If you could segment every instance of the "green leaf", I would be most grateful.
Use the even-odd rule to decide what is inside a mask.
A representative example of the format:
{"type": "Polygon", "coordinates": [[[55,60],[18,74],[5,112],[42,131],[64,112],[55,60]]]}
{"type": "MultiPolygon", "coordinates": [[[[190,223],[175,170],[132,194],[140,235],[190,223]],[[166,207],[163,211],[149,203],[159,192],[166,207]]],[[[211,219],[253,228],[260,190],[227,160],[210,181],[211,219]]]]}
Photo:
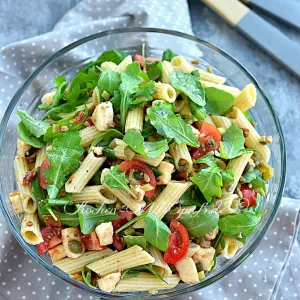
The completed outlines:
{"type": "Polygon", "coordinates": [[[198,173],[190,178],[193,183],[198,187],[204,196],[206,200],[210,202],[214,196],[221,197],[222,193],[221,187],[223,186],[222,179],[221,170],[220,168],[216,166],[212,166],[205,169],[203,169],[198,173]]]}
{"type": "Polygon", "coordinates": [[[260,171],[257,169],[253,169],[253,170],[246,173],[242,175],[243,179],[244,179],[243,182],[246,183],[250,183],[259,176],[261,175],[260,171]]]}
{"type": "Polygon", "coordinates": [[[237,126],[235,125],[231,125],[226,131],[220,144],[220,152],[219,156],[224,159],[232,159],[241,155],[247,151],[251,151],[252,150],[246,149],[244,149],[244,145],[245,139],[243,135],[243,131],[237,126]]]}
{"type": "Polygon", "coordinates": [[[133,278],[139,276],[141,272],[140,271],[130,270],[132,269],[128,269],[124,271],[121,277],[122,279],[125,278],[133,278]]]}
{"type": "Polygon", "coordinates": [[[178,55],[174,53],[171,49],[167,48],[163,53],[162,57],[162,61],[171,61],[172,58],[178,56],[178,55]]]}
{"type": "Polygon", "coordinates": [[[148,102],[153,100],[152,96],[156,91],[155,85],[154,81],[150,81],[146,83],[140,85],[138,90],[137,91],[134,95],[132,103],[134,105],[138,105],[143,103],[148,102]]]}
{"type": "Polygon", "coordinates": [[[129,248],[135,245],[139,245],[141,247],[145,250],[147,251],[148,249],[147,245],[147,241],[144,236],[134,236],[126,235],[125,234],[124,239],[125,244],[126,242],[127,248],[129,248]]]}
{"type": "Polygon", "coordinates": [[[254,169],[254,170],[248,172],[242,176],[244,179],[243,183],[251,183],[252,187],[255,188],[262,188],[266,193],[266,182],[264,181],[260,172],[258,169],[254,169]]]}
{"type": "Polygon", "coordinates": [[[168,151],[168,143],[166,139],[154,142],[144,142],[144,139],[142,135],[139,131],[131,130],[129,130],[125,135],[123,139],[126,144],[135,152],[142,155],[147,157],[154,158],[158,157],[161,153],[168,151]]]}
{"type": "Polygon", "coordinates": [[[221,170],[222,180],[231,184],[234,182],[234,173],[232,171],[226,170],[221,170]]]}
{"type": "Polygon", "coordinates": [[[98,137],[96,137],[91,146],[89,149],[89,153],[90,152],[92,147],[99,147],[108,146],[114,138],[117,138],[122,139],[124,135],[122,133],[115,129],[110,129],[104,133],[100,134],[98,137]]]}
{"type": "Polygon", "coordinates": [[[39,119],[36,119],[29,115],[28,112],[20,110],[17,110],[16,114],[21,118],[22,122],[28,130],[32,135],[38,138],[45,134],[47,130],[50,126],[48,123],[43,121],[39,119]]]}
{"type": "Polygon", "coordinates": [[[155,129],[154,128],[149,121],[148,121],[144,123],[143,128],[142,134],[145,139],[146,139],[151,136],[155,133],[155,129]]]}
{"type": "Polygon", "coordinates": [[[166,250],[168,246],[168,239],[170,234],[170,230],[164,222],[157,218],[154,214],[150,213],[148,213],[148,214],[144,220],[146,224],[144,232],[144,236],[148,242],[162,251],[166,251],[166,250]]]}
{"type": "Polygon", "coordinates": [[[55,215],[58,216],[62,225],[70,227],[76,227],[80,224],[79,219],[78,213],[63,213],[56,211],[54,211],[55,215]]]}
{"type": "Polygon", "coordinates": [[[203,236],[208,233],[213,231],[218,225],[219,218],[219,214],[216,211],[204,209],[201,209],[201,210],[193,212],[191,214],[183,216],[182,218],[179,218],[179,222],[183,225],[184,225],[188,232],[190,238],[194,238],[196,237],[203,236]]]}
{"type": "Polygon", "coordinates": [[[96,289],[96,286],[94,286],[91,284],[92,276],[92,271],[87,268],[86,265],[82,268],[82,277],[85,283],[90,287],[94,289],[96,289]]]}
{"type": "Polygon", "coordinates": [[[56,198],[59,191],[67,181],[69,175],[79,168],[80,164],[79,158],[83,153],[83,149],[80,144],[81,137],[77,131],[68,131],[64,132],[62,136],[53,140],[52,147],[52,151],[47,153],[47,157],[49,160],[51,166],[49,169],[47,179],[49,183],[47,189],[49,198],[54,199],[56,198]]]}
{"type": "Polygon", "coordinates": [[[120,112],[121,98],[120,91],[118,90],[114,92],[114,96],[112,98],[111,97],[109,101],[112,103],[113,107],[114,114],[116,114],[120,112]]]}
{"type": "Polygon", "coordinates": [[[120,108],[120,116],[121,118],[120,123],[121,131],[124,131],[125,127],[125,124],[128,111],[129,108],[132,103],[132,100],[131,95],[135,93],[138,89],[138,85],[141,81],[141,77],[138,75],[140,71],[140,66],[138,62],[133,62],[132,64],[128,65],[125,72],[121,73],[121,78],[122,82],[119,88],[120,92],[121,99],[120,108]]]}
{"type": "Polygon", "coordinates": [[[251,181],[252,187],[255,188],[262,188],[266,194],[266,182],[263,180],[261,175],[259,176],[255,179],[251,181]]]}
{"type": "Polygon", "coordinates": [[[126,182],[126,179],[125,172],[119,172],[120,167],[121,166],[117,165],[104,177],[104,183],[108,185],[109,187],[114,188],[120,189],[125,191],[131,195],[135,198],[137,198],[137,197],[128,186],[126,182]]]}
{"type": "Polygon", "coordinates": [[[200,158],[195,161],[194,160],[194,164],[206,164],[208,166],[212,167],[216,167],[217,165],[217,160],[214,156],[210,155],[206,155],[200,158]]]}
{"type": "Polygon", "coordinates": [[[60,206],[69,205],[73,205],[73,203],[71,199],[71,195],[69,194],[68,194],[65,196],[60,198],[54,199],[48,199],[46,206],[60,206]]]}
{"type": "Polygon", "coordinates": [[[229,111],[232,106],[233,106],[235,102],[235,98],[232,94],[225,91],[221,89],[219,89],[215,87],[207,87],[205,89],[206,103],[205,107],[208,113],[214,115],[222,115],[229,111]]]}
{"type": "Polygon", "coordinates": [[[170,138],[174,138],[178,144],[185,143],[193,147],[199,147],[200,144],[192,130],[192,128],[185,123],[179,114],[175,115],[172,110],[172,106],[168,103],[157,102],[154,106],[147,109],[147,115],[149,119],[151,124],[155,127],[158,133],[166,137],[170,138]]]}
{"type": "Polygon", "coordinates": [[[35,148],[42,148],[45,143],[39,139],[32,135],[23,123],[24,122],[20,122],[17,127],[18,134],[20,137],[22,139],[28,144],[35,148]]]}
{"type": "Polygon", "coordinates": [[[133,224],[138,221],[141,220],[143,220],[148,214],[149,213],[144,213],[134,218],[126,223],[122,226],[116,230],[116,233],[119,233],[120,232],[132,224],[133,224]]]}
{"type": "Polygon", "coordinates": [[[248,237],[255,229],[260,221],[261,217],[261,213],[254,214],[252,213],[247,212],[236,215],[228,215],[224,217],[219,220],[219,227],[223,234],[227,236],[237,237],[240,233],[241,234],[243,238],[248,237]]]}
{"type": "Polygon", "coordinates": [[[98,225],[102,222],[108,222],[114,220],[116,220],[120,217],[116,214],[105,211],[105,213],[102,212],[102,208],[94,208],[93,206],[89,205],[81,205],[77,204],[76,206],[78,210],[78,213],[80,225],[80,229],[82,233],[87,234],[88,234],[94,231],[97,225],[98,225]]]}
{"type": "Polygon", "coordinates": [[[115,155],[114,150],[106,146],[103,146],[103,150],[102,148],[103,155],[107,157],[108,159],[108,160],[112,161],[116,161],[116,159],[117,159],[115,155]]]}
{"type": "Polygon", "coordinates": [[[181,71],[177,70],[175,70],[175,72],[174,70],[169,78],[171,83],[171,84],[175,89],[179,90],[189,97],[191,101],[200,106],[204,106],[205,104],[205,91],[200,81],[196,79],[193,75],[185,73],[181,71]]]}
{"type": "Polygon", "coordinates": [[[197,191],[197,187],[193,186],[187,190],[181,197],[179,203],[183,206],[191,206],[195,205],[201,207],[203,203],[203,196],[198,194],[197,191]]]}
{"type": "Polygon", "coordinates": [[[151,266],[145,265],[141,265],[139,266],[138,266],[131,268],[127,270],[123,273],[121,278],[131,278],[139,276],[141,272],[144,272],[151,273],[159,279],[167,283],[151,266]]]}
{"type": "Polygon", "coordinates": [[[149,166],[153,172],[156,178],[162,175],[162,173],[156,168],[152,166],[149,166]]]}
{"type": "Polygon", "coordinates": [[[98,82],[98,86],[100,97],[104,91],[105,91],[111,95],[112,96],[113,96],[115,91],[117,91],[121,83],[120,76],[120,74],[110,69],[107,69],[102,73],[100,78],[98,82]]]}
{"type": "Polygon", "coordinates": [[[162,74],[162,64],[159,60],[158,62],[152,63],[147,63],[146,61],[146,64],[149,68],[148,72],[147,70],[147,75],[150,81],[151,80],[159,80],[161,78],[162,74]]]}
{"type": "Polygon", "coordinates": [[[47,194],[45,190],[41,188],[40,183],[39,185],[38,176],[40,168],[37,169],[37,174],[34,178],[31,183],[32,187],[32,192],[35,197],[36,198],[38,202],[45,201],[47,198],[47,194]]]}
{"type": "Polygon", "coordinates": [[[190,100],[189,99],[190,110],[193,116],[195,116],[198,120],[202,120],[202,121],[206,120],[207,116],[207,115],[206,111],[204,107],[198,105],[190,100]]]}

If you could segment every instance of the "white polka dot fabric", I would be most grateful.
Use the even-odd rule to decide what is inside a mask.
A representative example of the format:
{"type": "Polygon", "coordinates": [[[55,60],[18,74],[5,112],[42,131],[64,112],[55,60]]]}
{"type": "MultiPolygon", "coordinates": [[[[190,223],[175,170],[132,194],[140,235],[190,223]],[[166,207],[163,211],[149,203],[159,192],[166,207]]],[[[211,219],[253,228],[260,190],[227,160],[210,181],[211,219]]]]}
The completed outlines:
{"type": "MultiPolygon", "coordinates": [[[[51,32],[32,38],[2,48],[0,54],[0,120],[13,95],[26,78],[46,59],[61,48],[85,36],[101,31],[110,29],[143,26],[172,29],[192,34],[187,2],[183,0],[164,1],[154,0],[86,0],[81,2],[67,13],[51,32]]],[[[194,293],[175,298],[176,300],[191,299],[229,300],[234,299],[252,300],[259,299],[300,299],[300,286],[299,282],[300,256],[299,244],[295,243],[296,232],[299,224],[299,201],[284,198],[279,212],[270,230],[254,253],[232,272],[214,284],[194,293]]],[[[28,299],[32,300],[47,299],[99,299],[61,281],[46,271],[36,263],[24,252],[10,232],[1,212],[0,215],[0,288],[0,299],[28,299]]]]}

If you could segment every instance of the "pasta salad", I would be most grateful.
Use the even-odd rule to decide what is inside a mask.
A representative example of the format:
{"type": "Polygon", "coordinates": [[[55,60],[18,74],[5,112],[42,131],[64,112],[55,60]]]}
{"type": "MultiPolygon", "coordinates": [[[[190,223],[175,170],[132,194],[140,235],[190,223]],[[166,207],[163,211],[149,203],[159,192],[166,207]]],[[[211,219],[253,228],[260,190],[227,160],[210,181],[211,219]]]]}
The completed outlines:
{"type": "Polygon", "coordinates": [[[173,288],[181,281],[187,284],[194,284],[204,279],[214,268],[220,255],[228,259],[232,258],[245,243],[260,221],[262,214],[262,198],[267,192],[267,181],[273,177],[273,168],[269,166],[271,136],[262,136],[255,130],[256,124],[247,112],[256,103],[256,88],[250,83],[241,90],[225,84],[226,78],[213,73],[211,68],[200,69],[198,60],[189,62],[168,48],[163,54],[162,59],[145,57],[143,46],[141,55],[132,56],[117,50],[106,51],[85,67],[68,83],[65,77],[58,75],[54,80],[55,88],[42,97],[39,109],[46,113],[42,119],[35,118],[26,111],[16,111],[21,120],[18,126],[17,154],[14,161],[14,167],[18,190],[9,195],[13,207],[22,220],[21,233],[26,242],[36,246],[40,255],[48,255],[56,266],[73,278],[93,288],[108,292],[131,292],[148,291],[155,294],[158,290],[173,288]]]}

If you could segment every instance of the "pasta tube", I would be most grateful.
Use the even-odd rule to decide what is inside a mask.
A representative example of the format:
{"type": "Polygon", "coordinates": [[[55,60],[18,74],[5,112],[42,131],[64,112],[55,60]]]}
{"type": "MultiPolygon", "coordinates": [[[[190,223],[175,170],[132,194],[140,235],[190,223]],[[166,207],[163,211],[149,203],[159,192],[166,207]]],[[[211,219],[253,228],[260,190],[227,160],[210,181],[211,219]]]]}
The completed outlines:
{"type": "Polygon", "coordinates": [[[261,155],[262,160],[268,163],[270,158],[271,152],[268,146],[260,143],[260,136],[258,133],[246,117],[237,107],[233,107],[231,115],[233,117],[232,122],[242,129],[248,129],[249,133],[247,137],[245,137],[245,145],[249,148],[251,148],[259,152],[261,155]]]}
{"type": "Polygon", "coordinates": [[[99,90],[98,87],[95,87],[93,91],[92,97],[94,105],[95,105],[95,107],[100,104],[101,101],[100,100],[99,90]]]}
{"type": "Polygon", "coordinates": [[[91,145],[92,143],[101,133],[95,126],[89,126],[79,131],[80,137],[81,137],[81,141],[80,143],[83,148],[85,148],[91,145]]]}
{"type": "Polygon", "coordinates": [[[96,185],[94,186],[88,186],[84,187],[80,193],[75,193],[71,194],[71,199],[74,204],[86,203],[93,204],[112,204],[116,202],[116,198],[110,199],[109,199],[101,193],[105,193],[105,189],[103,185],[96,185]]]}
{"type": "Polygon", "coordinates": [[[171,64],[174,69],[179,70],[186,73],[192,73],[196,68],[189,64],[184,57],[180,56],[176,56],[171,59],[171,64]]]}
{"type": "Polygon", "coordinates": [[[137,130],[141,132],[142,132],[143,128],[144,116],[144,106],[142,103],[140,106],[131,110],[129,110],[127,115],[125,127],[125,132],[127,132],[130,130],[137,130]]]}
{"type": "Polygon", "coordinates": [[[26,213],[22,221],[21,230],[21,234],[25,241],[30,244],[32,245],[36,245],[41,243],[44,241],[41,233],[39,220],[37,214],[33,213],[34,214],[30,214],[26,213]]]}
{"type": "Polygon", "coordinates": [[[85,251],[85,249],[80,237],[80,232],[77,228],[73,227],[70,227],[66,228],[61,231],[63,243],[63,247],[65,252],[68,257],[73,258],[77,258],[82,255],[85,251]]]}
{"type": "Polygon", "coordinates": [[[139,246],[135,245],[127,249],[87,265],[87,269],[88,268],[96,273],[100,276],[104,276],[118,271],[127,269],[141,265],[152,263],[155,261],[154,258],[139,246]]]}
{"type": "Polygon", "coordinates": [[[168,84],[170,84],[170,80],[169,78],[173,71],[174,70],[173,67],[169,61],[162,61],[162,82],[168,84]]]}
{"type": "Polygon", "coordinates": [[[101,259],[110,255],[114,254],[116,252],[109,248],[105,248],[105,249],[98,251],[91,251],[83,253],[79,258],[66,258],[55,261],[54,264],[56,266],[65,272],[69,274],[75,274],[81,272],[83,267],[88,264],[101,259]]]}
{"type": "Polygon", "coordinates": [[[113,70],[120,73],[125,71],[128,65],[129,65],[133,62],[132,59],[131,55],[129,55],[113,70]]]}
{"type": "Polygon", "coordinates": [[[87,155],[81,165],[71,176],[68,180],[65,185],[65,188],[66,192],[71,193],[80,193],[83,189],[85,186],[95,174],[98,170],[103,164],[107,158],[103,157],[95,156],[94,149],[87,155]]]}
{"type": "Polygon", "coordinates": [[[170,143],[169,148],[170,154],[174,160],[174,162],[176,169],[180,172],[186,171],[189,175],[193,170],[193,162],[191,156],[189,152],[186,144],[182,143],[183,144],[178,144],[175,142],[171,144],[170,143]]]}
{"type": "Polygon", "coordinates": [[[245,87],[237,97],[236,96],[235,106],[241,110],[243,112],[247,111],[249,109],[254,106],[255,106],[257,95],[257,94],[255,86],[252,83],[245,86],[245,87]]]}
{"type": "Polygon", "coordinates": [[[117,66],[114,62],[105,61],[107,62],[103,62],[101,65],[101,69],[104,71],[109,69],[112,70],[116,70],[117,66]]]}
{"type": "MultiPolygon", "coordinates": [[[[155,214],[157,218],[162,219],[165,215],[174,205],[178,203],[180,198],[183,194],[192,184],[191,182],[177,181],[171,181],[161,193],[155,201],[153,202],[148,210],[148,212],[155,214]]],[[[133,228],[144,228],[145,224],[146,223],[142,220],[138,220],[133,226],[133,228]]]]}
{"type": "Polygon", "coordinates": [[[231,120],[229,118],[222,116],[211,116],[211,118],[216,126],[216,127],[220,128],[224,128],[226,130],[232,125],[231,120]]]}
{"type": "Polygon", "coordinates": [[[215,87],[217,88],[225,91],[232,94],[235,97],[237,97],[240,93],[241,92],[238,88],[222,84],[218,84],[214,83],[208,81],[200,80],[202,84],[202,86],[206,88],[209,87],[215,87]]]}
{"type": "Polygon", "coordinates": [[[230,259],[234,257],[238,250],[239,249],[243,247],[243,243],[239,241],[232,237],[227,236],[223,236],[222,238],[224,242],[225,245],[223,250],[221,250],[221,252],[226,259],[230,259]]]}
{"type": "Polygon", "coordinates": [[[47,145],[45,145],[37,151],[37,154],[35,164],[35,169],[39,168],[47,157],[47,145]]]}
{"type": "Polygon", "coordinates": [[[131,278],[124,278],[120,280],[113,291],[114,292],[135,292],[144,291],[155,292],[158,290],[171,289],[178,285],[180,278],[178,275],[171,275],[163,278],[168,283],[166,283],[155,276],[151,274],[147,273],[140,273],[137,277],[131,278]]]}
{"type": "Polygon", "coordinates": [[[164,262],[162,253],[161,252],[161,251],[152,245],[150,245],[149,248],[149,253],[155,260],[151,265],[154,270],[160,275],[163,277],[169,276],[172,275],[172,271],[167,263],[164,262]]]}
{"type": "Polygon", "coordinates": [[[20,197],[20,193],[18,192],[12,192],[14,193],[10,193],[9,196],[10,201],[14,209],[17,214],[23,213],[24,211],[21,199],[20,197]]]}
{"type": "Polygon", "coordinates": [[[32,147],[23,140],[20,137],[17,141],[17,151],[18,155],[24,158],[25,158],[29,151],[32,147]]]}
{"type": "Polygon", "coordinates": [[[29,172],[29,168],[28,163],[26,159],[20,156],[16,156],[14,162],[14,167],[15,175],[17,182],[24,211],[29,214],[33,214],[37,209],[37,203],[35,198],[32,193],[32,188],[31,183],[27,184],[28,185],[23,185],[23,179],[27,172],[29,172]]]}
{"type": "Polygon", "coordinates": [[[239,198],[237,194],[228,194],[230,195],[226,195],[219,199],[215,201],[215,203],[216,211],[222,216],[232,214],[237,214],[239,211],[239,198]]]}
{"type": "Polygon", "coordinates": [[[205,70],[197,69],[197,70],[199,73],[201,81],[210,82],[216,84],[224,84],[226,82],[226,78],[222,76],[217,75],[206,71],[205,70]]]}
{"type": "Polygon", "coordinates": [[[152,95],[153,99],[159,100],[163,100],[167,102],[172,103],[176,100],[176,92],[174,88],[169,84],[157,82],[155,82],[155,84],[156,92],[152,95]]]}

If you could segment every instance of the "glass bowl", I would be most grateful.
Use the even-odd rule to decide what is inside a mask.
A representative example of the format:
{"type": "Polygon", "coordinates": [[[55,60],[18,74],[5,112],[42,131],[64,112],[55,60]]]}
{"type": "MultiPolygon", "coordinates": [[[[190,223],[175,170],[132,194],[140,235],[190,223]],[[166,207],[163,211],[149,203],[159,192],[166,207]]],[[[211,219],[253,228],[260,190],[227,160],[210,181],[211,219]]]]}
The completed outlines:
{"type": "Polygon", "coordinates": [[[231,56],[214,46],[193,36],[174,31],[148,28],[133,28],[129,29],[118,29],[94,34],[79,40],[62,49],[48,59],[39,67],[33,73],[16,93],[11,102],[1,123],[0,134],[0,164],[1,188],[0,186],[1,208],[13,234],[24,249],[31,257],[46,269],[64,281],[90,293],[96,294],[104,299],[112,299],[121,297],[125,299],[141,298],[148,299],[172,297],[200,289],[213,283],[230,272],[243,262],[256,248],[270,226],[276,214],[283,193],[286,174],[286,154],[282,131],[277,117],[271,104],[262,88],[249,72],[231,56]],[[16,190],[13,167],[17,137],[16,127],[19,121],[15,113],[17,109],[25,109],[37,116],[42,116],[36,109],[42,95],[54,87],[53,78],[59,74],[65,75],[70,80],[83,66],[106,50],[115,48],[132,54],[141,52],[141,44],[146,43],[146,56],[161,57],[164,50],[169,47],[176,53],[185,57],[190,60],[199,60],[202,67],[209,65],[213,67],[214,72],[227,78],[227,84],[235,86],[241,89],[248,83],[253,83],[257,90],[257,102],[255,108],[251,109],[251,114],[257,123],[260,134],[273,136],[273,142],[270,147],[272,154],[270,163],[275,169],[275,175],[269,186],[269,190],[264,202],[264,208],[266,212],[256,231],[250,236],[246,244],[233,259],[229,260],[219,257],[215,268],[204,280],[194,285],[180,284],[172,290],[163,290],[154,295],[146,293],[130,293],[110,294],[91,288],[72,279],[64,272],[52,265],[50,258],[46,255],[38,256],[37,247],[25,243],[20,233],[21,222],[19,217],[14,211],[10,203],[8,194],[16,190]]]}

